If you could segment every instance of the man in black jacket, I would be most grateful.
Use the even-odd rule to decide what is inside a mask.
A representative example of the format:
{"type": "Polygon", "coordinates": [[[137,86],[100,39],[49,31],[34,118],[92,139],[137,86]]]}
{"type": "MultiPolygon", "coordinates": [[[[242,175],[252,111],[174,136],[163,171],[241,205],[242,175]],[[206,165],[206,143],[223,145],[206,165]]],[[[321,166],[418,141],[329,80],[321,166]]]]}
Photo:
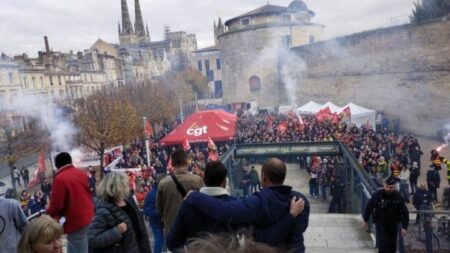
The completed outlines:
{"type": "Polygon", "coordinates": [[[337,176],[333,175],[331,178],[330,190],[330,194],[332,197],[328,211],[328,213],[340,213],[343,211],[342,208],[342,204],[344,193],[344,184],[339,180],[341,179],[337,176]]]}
{"type": "Polygon", "coordinates": [[[398,230],[398,223],[401,223],[401,236],[406,236],[409,222],[409,213],[404,201],[400,194],[396,189],[397,178],[391,176],[385,180],[383,189],[376,191],[372,196],[367,205],[363,217],[366,230],[369,227],[368,222],[371,215],[376,225],[376,238],[378,250],[379,253],[396,253],[396,246],[398,230]]]}

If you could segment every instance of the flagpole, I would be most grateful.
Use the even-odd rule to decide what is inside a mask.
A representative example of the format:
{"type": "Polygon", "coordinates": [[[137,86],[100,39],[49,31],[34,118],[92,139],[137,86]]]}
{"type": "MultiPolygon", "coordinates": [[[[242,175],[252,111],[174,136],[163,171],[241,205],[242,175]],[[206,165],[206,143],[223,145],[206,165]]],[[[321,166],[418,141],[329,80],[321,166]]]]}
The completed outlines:
{"type": "Polygon", "coordinates": [[[147,164],[148,168],[150,168],[151,160],[150,155],[149,140],[149,136],[146,131],[147,127],[147,117],[144,116],[143,118],[144,124],[145,143],[146,150],[147,164]]]}

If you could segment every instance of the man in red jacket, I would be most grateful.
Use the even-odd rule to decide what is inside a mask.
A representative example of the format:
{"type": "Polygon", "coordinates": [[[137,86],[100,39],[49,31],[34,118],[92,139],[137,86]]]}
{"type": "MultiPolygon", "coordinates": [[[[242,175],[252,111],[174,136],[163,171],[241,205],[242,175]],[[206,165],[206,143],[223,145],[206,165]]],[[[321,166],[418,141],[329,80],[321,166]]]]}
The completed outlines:
{"type": "Polygon", "coordinates": [[[94,216],[94,208],[91,194],[88,183],[88,178],[86,174],[72,165],[72,159],[70,154],[64,152],[59,154],[55,158],[55,164],[57,171],[54,177],[50,199],[50,203],[46,212],[55,219],[61,223],[63,223],[64,233],[67,234],[68,246],[68,253],[88,253],[88,249],[87,230],[94,216]]]}

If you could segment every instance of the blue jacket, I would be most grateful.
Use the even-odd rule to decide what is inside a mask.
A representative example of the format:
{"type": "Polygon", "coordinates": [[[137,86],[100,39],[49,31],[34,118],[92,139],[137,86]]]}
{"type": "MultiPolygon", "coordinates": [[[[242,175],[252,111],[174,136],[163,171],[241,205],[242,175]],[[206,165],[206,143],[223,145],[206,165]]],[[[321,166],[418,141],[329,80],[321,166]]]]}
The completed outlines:
{"type": "Polygon", "coordinates": [[[159,212],[156,208],[155,202],[156,200],[157,189],[157,185],[154,185],[151,190],[147,195],[144,202],[144,214],[149,217],[149,220],[151,224],[159,225],[162,229],[162,222],[161,217],[159,212]]]}
{"type": "MultiPolygon", "coordinates": [[[[203,213],[190,204],[184,201],[179,209],[177,217],[167,237],[167,247],[172,251],[181,248],[185,245],[188,238],[197,237],[211,233],[215,234],[225,232],[233,232],[238,226],[233,226],[227,222],[223,222],[212,218],[203,213]]],[[[214,197],[223,201],[230,201],[235,200],[235,198],[227,195],[214,196],[214,197]]]]}
{"type": "Polygon", "coordinates": [[[276,186],[272,187],[268,187],[243,200],[225,201],[220,200],[202,193],[194,192],[187,197],[186,202],[192,205],[214,219],[237,224],[249,223],[256,227],[256,230],[267,229],[281,220],[288,220],[283,218],[289,217],[290,201],[293,196],[302,197],[305,201],[305,208],[301,214],[291,221],[288,228],[280,229],[270,229],[264,232],[254,234],[256,241],[262,242],[286,250],[293,250],[294,253],[302,253],[305,251],[303,233],[307,229],[310,209],[308,201],[305,196],[300,193],[293,191],[291,187],[287,186],[276,186]]]}

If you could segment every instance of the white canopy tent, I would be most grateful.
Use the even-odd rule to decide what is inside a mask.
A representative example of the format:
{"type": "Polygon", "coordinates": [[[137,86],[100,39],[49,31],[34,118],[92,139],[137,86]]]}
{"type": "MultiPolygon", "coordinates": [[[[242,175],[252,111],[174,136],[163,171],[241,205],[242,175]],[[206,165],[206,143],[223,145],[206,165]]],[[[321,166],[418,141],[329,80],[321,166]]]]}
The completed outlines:
{"type": "Polygon", "coordinates": [[[340,107],[331,102],[328,102],[322,105],[317,103],[313,101],[311,101],[306,104],[296,109],[298,115],[312,115],[327,107],[328,107],[332,113],[336,112],[337,113],[341,113],[347,107],[349,107],[351,111],[351,122],[359,127],[369,122],[369,123],[375,130],[376,111],[362,107],[353,103],[349,103],[342,107],[340,107]]]}
{"type": "Polygon", "coordinates": [[[320,110],[323,109],[325,109],[326,107],[330,107],[329,108],[332,113],[340,113],[342,110],[342,108],[338,106],[331,102],[329,102],[325,103],[325,104],[321,106],[320,110]]]}
{"type": "Polygon", "coordinates": [[[342,111],[347,107],[349,107],[351,111],[351,122],[357,126],[359,127],[369,122],[373,129],[375,129],[376,123],[375,121],[376,117],[376,111],[359,106],[353,103],[348,103],[347,105],[343,106],[341,111],[342,111]]]}
{"type": "Polygon", "coordinates": [[[311,115],[316,113],[321,109],[322,105],[317,103],[313,101],[311,101],[306,104],[296,109],[297,113],[297,114],[304,115],[311,115]]]}

